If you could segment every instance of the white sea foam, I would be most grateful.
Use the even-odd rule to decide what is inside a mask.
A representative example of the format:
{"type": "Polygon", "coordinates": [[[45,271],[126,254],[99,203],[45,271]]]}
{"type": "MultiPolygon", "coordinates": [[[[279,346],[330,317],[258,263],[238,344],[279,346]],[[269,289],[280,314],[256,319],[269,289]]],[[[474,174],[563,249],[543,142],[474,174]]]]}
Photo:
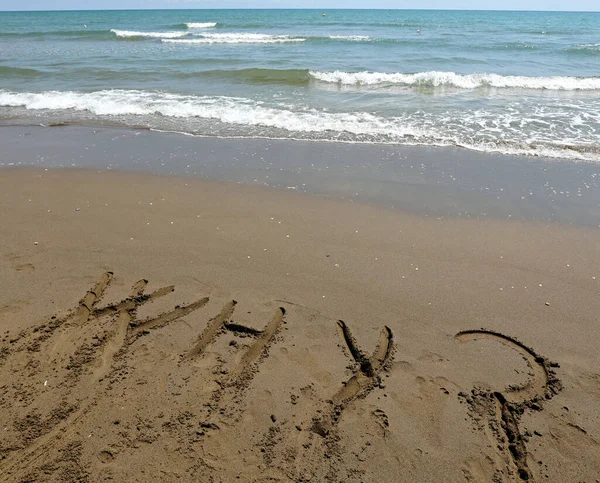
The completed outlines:
{"type": "Polygon", "coordinates": [[[162,42],[174,43],[197,44],[211,44],[215,43],[234,44],[248,43],[257,44],[283,43],[292,42],[304,42],[305,38],[292,37],[288,35],[274,35],[262,34],[240,33],[204,33],[198,34],[201,38],[172,40],[170,39],[163,39],[162,42]]]}
{"type": "Polygon", "coordinates": [[[359,41],[368,41],[372,39],[368,36],[356,35],[332,35],[328,37],[330,38],[328,39],[338,40],[359,41]]]}
{"type": "MultiPolygon", "coordinates": [[[[179,118],[197,118],[215,119],[223,122],[244,125],[258,125],[300,131],[324,131],[334,129],[358,134],[372,132],[379,123],[376,117],[367,113],[328,113],[315,110],[296,112],[285,109],[267,107],[247,99],[221,96],[187,96],[176,94],[130,90],[107,90],[90,93],[85,93],[70,91],[50,91],[39,93],[20,93],[0,90],[0,106],[19,107],[35,110],[41,109],[88,111],[97,115],[146,115],[159,114],[163,116],[179,118]]],[[[410,128],[405,132],[415,134],[410,128]]]]}
{"type": "Polygon", "coordinates": [[[575,50],[583,50],[600,52],[600,43],[595,43],[597,44],[578,44],[575,50]]]}
{"type": "Polygon", "coordinates": [[[158,38],[171,39],[183,37],[187,35],[187,32],[150,32],[128,31],[123,30],[111,29],[111,32],[115,34],[117,37],[128,38],[142,37],[149,38],[158,38]]]}
{"type": "Polygon", "coordinates": [[[185,23],[186,27],[190,29],[200,29],[213,28],[217,26],[217,23],[213,22],[187,22],[189,23],[185,23]]]}
{"type": "Polygon", "coordinates": [[[465,89],[474,89],[484,87],[533,89],[540,90],[600,90],[600,77],[543,77],[505,76],[494,74],[475,74],[463,75],[452,72],[439,72],[433,71],[410,74],[398,73],[359,72],[352,73],[339,71],[330,72],[310,71],[310,75],[319,81],[344,85],[381,85],[428,86],[435,87],[444,86],[465,89]]]}
{"type": "Polygon", "coordinates": [[[384,117],[366,112],[332,112],[320,109],[283,105],[270,105],[244,98],[219,96],[196,96],[134,90],[106,90],[89,93],[66,91],[52,91],[37,93],[15,92],[0,89],[0,107],[24,108],[30,110],[51,110],[53,118],[60,115],[53,111],[79,112],[77,119],[89,119],[90,115],[99,116],[118,116],[123,122],[146,123],[158,128],[168,121],[169,129],[185,131],[191,126],[209,126],[208,132],[218,135],[218,123],[229,127],[223,132],[231,133],[231,126],[236,126],[234,132],[248,135],[361,142],[377,142],[421,145],[460,146],[479,151],[556,157],[600,162],[600,148],[597,135],[600,116],[600,102],[585,100],[557,106],[550,104],[543,108],[523,110],[518,101],[501,111],[460,109],[435,113],[419,111],[403,113],[394,117],[384,117]],[[589,115],[576,115],[585,110],[589,115]],[[129,121],[123,116],[134,116],[129,121]]]}

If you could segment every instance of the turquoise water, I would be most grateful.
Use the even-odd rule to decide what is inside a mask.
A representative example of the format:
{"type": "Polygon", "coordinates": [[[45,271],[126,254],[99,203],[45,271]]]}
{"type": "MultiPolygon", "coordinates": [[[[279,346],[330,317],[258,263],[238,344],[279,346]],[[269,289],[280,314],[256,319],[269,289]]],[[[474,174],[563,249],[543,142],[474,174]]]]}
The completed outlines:
{"type": "Polygon", "coordinates": [[[230,137],[263,137],[395,144],[457,146],[483,151],[544,156],[600,162],[600,13],[337,10],[170,10],[0,13],[0,119],[2,123],[97,123],[141,126],[190,134],[230,137]]]}

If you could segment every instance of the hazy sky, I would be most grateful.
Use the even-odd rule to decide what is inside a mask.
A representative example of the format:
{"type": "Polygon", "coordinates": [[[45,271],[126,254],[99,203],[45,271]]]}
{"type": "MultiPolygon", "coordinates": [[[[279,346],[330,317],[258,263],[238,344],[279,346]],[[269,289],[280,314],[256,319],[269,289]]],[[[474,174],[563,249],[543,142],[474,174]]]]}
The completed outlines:
{"type": "Polygon", "coordinates": [[[445,9],[497,9],[520,10],[569,10],[600,11],[600,0],[254,0],[250,1],[238,0],[0,0],[0,10],[45,10],[68,9],[104,9],[175,8],[316,8],[320,9],[335,8],[422,8],[445,9]]]}

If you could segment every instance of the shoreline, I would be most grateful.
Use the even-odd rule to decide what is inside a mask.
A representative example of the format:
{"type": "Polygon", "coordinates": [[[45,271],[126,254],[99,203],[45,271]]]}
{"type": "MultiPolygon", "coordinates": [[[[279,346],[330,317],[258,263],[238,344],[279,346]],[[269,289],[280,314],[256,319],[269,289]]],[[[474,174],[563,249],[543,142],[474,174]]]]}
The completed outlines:
{"type": "Polygon", "coordinates": [[[394,146],[382,144],[354,144],[254,138],[248,139],[200,137],[135,128],[93,127],[68,125],[55,127],[25,126],[3,126],[0,132],[2,162],[0,166],[67,167],[149,172],[155,174],[197,176],[204,179],[288,189],[336,199],[346,199],[421,215],[446,218],[511,219],[600,227],[600,166],[590,163],[482,153],[456,148],[394,146]]]}
{"type": "MultiPolygon", "coordinates": [[[[479,149],[477,147],[459,144],[449,144],[401,143],[394,141],[378,141],[343,139],[288,137],[284,137],[253,135],[234,135],[228,134],[216,135],[194,132],[188,132],[174,129],[162,128],[141,124],[124,124],[99,119],[73,120],[68,119],[56,122],[34,122],[29,118],[14,116],[0,119],[0,127],[13,128],[17,127],[48,128],[85,128],[93,130],[105,129],[122,130],[134,130],[154,132],[160,134],[181,136],[202,139],[249,141],[271,141],[278,142],[327,144],[340,145],[387,147],[403,149],[425,149],[459,151],[483,156],[517,158],[525,160],[539,160],[553,164],[571,163],[576,164],[598,164],[600,160],[556,155],[547,155],[536,152],[527,153],[517,152],[509,152],[479,149]]],[[[583,146],[578,149],[565,149],[563,153],[576,152],[591,152],[583,146]]]]}

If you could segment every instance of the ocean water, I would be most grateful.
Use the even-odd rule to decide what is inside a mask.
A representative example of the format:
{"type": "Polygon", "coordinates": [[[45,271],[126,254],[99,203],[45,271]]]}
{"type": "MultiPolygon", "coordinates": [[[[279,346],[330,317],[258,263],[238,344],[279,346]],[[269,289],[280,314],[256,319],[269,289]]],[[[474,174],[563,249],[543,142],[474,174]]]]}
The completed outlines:
{"type": "Polygon", "coordinates": [[[159,11],[0,12],[0,124],[102,124],[143,127],[203,136],[272,138],[436,146],[456,146],[472,150],[600,162],[600,13],[570,13],[372,10],[173,10],[159,11]]]}

